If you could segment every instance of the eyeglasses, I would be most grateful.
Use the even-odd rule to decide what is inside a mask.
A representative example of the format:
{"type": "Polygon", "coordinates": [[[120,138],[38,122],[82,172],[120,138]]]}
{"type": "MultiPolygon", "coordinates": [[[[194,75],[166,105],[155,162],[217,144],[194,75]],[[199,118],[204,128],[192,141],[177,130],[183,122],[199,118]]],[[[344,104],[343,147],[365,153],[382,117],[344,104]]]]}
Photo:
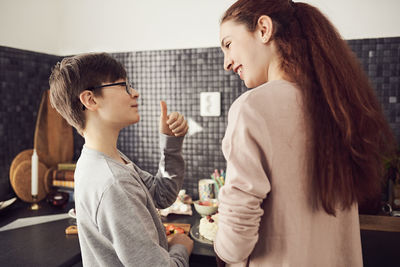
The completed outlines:
{"type": "MultiPolygon", "coordinates": [[[[123,82],[114,83],[97,86],[90,87],[85,90],[94,91],[96,89],[102,88],[104,87],[108,87],[120,85],[124,85],[125,87],[125,89],[128,95],[132,96],[133,94],[133,86],[129,83],[128,79],[127,81],[123,82]]],[[[82,110],[84,110],[86,109],[84,105],[82,105],[82,110]]]]}
{"type": "Polygon", "coordinates": [[[130,95],[134,94],[133,93],[133,89],[132,86],[129,82],[128,80],[124,82],[113,83],[104,85],[103,85],[98,86],[90,87],[85,90],[88,90],[93,91],[93,90],[105,87],[115,86],[120,85],[125,85],[126,92],[130,95]]]}

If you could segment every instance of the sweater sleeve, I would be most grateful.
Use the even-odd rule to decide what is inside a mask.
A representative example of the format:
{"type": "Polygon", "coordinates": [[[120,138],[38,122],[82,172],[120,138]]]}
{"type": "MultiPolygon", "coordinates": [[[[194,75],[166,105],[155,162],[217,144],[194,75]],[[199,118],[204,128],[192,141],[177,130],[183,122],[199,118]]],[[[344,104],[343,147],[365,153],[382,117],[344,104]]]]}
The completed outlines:
{"type": "Polygon", "coordinates": [[[172,247],[168,251],[159,245],[159,239],[157,230],[151,215],[146,207],[146,196],[139,184],[129,181],[119,181],[114,183],[103,193],[96,217],[99,230],[105,237],[105,242],[112,246],[121,262],[125,266],[188,266],[189,256],[186,249],[183,245],[177,245],[172,247]]]}
{"type": "Polygon", "coordinates": [[[184,162],[182,154],[182,148],[184,137],[177,137],[160,134],[160,148],[161,156],[158,171],[155,176],[145,171],[138,168],[137,171],[142,180],[145,184],[153,198],[156,208],[166,208],[174,203],[181,188],[183,183],[184,173],[184,162]]]}
{"type": "Polygon", "coordinates": [[[260,206],[270,190],[270,184],[267,176],[268,170],[268,165],[266,157],[265,144],[268,144],[269,136],[265,123],[261,120],[262,116],[252,107],[252,105],[242,98],[240,102],[235,102],[230,109],[228,117],[228,125],[225,136],[223,140],[222,149],[227,162],[226,183],[221,189],[219,195],[219,227],[214,245],[215,251],[220,258],[228,263],[236,263],[245,261],[252,251],[258,239],[258,233],[260,221],[263,214],[263,210],[260,206]]]}

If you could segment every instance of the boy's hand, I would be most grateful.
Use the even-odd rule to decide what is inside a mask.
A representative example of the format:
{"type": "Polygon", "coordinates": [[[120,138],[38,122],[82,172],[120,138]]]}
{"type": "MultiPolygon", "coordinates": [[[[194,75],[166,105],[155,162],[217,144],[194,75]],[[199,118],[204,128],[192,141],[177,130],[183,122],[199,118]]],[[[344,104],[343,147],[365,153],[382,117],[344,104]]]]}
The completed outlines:
{"type": "Polygon", "coordinates": [[[180,244],[184,245],[187,250],[189,255],[190,255],[193,249],[194,241],[185,234],[174,234],[169,238],[168,239],[168,243],[169,247],[170,247],[175,244],[180,244]]]}
{"type": "Polygon", "coordinates": [[[177,112],[173,112],[169,115],[168,116],[167,110],[167,106],[165,102],[164,101],[160,101],[161,110],[160,123],[160,132],[167,135],[172,136],[183,136],[187,133],[188,129],[188,125],[187,122],[182,115],[177,112]]]}

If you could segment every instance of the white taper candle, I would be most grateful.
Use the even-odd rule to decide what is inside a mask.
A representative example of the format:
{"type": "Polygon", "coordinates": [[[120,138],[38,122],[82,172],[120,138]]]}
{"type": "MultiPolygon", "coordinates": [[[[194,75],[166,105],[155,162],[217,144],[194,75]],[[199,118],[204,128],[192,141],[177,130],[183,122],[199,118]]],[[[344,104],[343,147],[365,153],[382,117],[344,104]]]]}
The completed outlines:
{"type": "Polygon", "coordinates": [[[38,156],[36,150],[37,149],[34,149],[31,162],[31,192],[32,196],[37,196],[38,194],[38,156]]]}

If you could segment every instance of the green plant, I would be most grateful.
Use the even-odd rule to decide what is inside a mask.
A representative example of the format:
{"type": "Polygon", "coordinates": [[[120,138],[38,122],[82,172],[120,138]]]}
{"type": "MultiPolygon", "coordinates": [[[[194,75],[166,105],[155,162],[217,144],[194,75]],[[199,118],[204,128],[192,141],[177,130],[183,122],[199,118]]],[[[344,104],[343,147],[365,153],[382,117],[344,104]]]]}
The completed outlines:
{"type": "Polygon", "coordinates": [[[384,164],[386,172],[386,177],[395,181],[400,178],[400,148],[398,148],[394,155],[384,160],[384,164]]]}
{"type": "Polygon", "coordinates": [[[398,148],[396,152],[392,156],[384,160],[385,168],[385,176],[387,192],[387,204],[391,205],[393,209],[400,209],[400,148],[398,148]]]}

